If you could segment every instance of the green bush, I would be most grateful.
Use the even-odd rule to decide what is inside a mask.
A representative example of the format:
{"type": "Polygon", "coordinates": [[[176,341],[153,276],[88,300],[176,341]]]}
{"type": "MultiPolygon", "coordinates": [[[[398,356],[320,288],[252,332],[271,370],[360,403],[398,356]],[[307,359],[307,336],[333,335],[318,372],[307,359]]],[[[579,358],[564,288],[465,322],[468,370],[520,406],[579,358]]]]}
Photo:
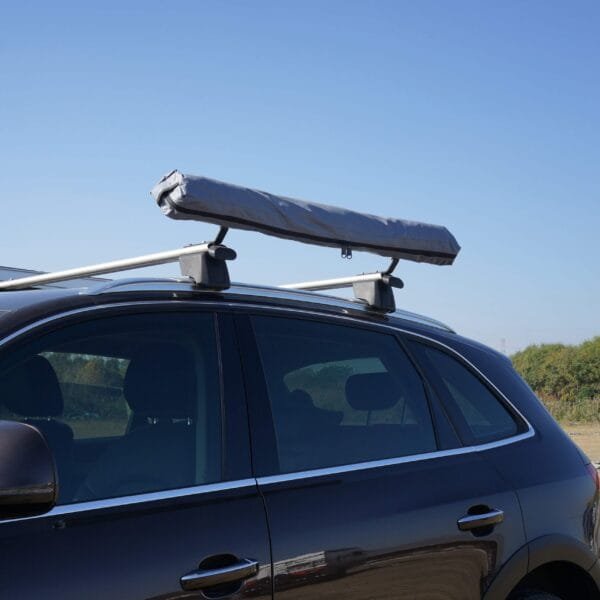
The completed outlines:
{"type": "Polygon", "coordinates": [[[524,378],[557,419],[564,422],[583,422],[600,421],[600,335],[577,346],[557,344],[532,345],[512,356],[512,360],[516,369],[524,378]]]}

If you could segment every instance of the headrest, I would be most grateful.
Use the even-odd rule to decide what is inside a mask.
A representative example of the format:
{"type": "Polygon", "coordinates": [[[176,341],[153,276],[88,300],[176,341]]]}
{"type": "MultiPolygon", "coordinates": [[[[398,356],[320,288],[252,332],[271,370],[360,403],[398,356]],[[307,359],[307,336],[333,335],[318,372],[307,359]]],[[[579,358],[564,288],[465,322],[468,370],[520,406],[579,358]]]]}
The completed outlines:
{"type": "Polygon", "coordinates": [[[124,396],[131,410],[137,415],[152,417],[187,418],[196,416],[197,395],[196,366],[192,355],[178,347],[165,345],[146,349],[144,353],[132,359],[126,373],[124,383],[124,396]]]}
{"type": "Polygon", "coordinates": [[[63,399],[62,394],[56,373],[48,360],[41,356],[35,356],[18,365],[0,378],[0,402],[13,412],[24,417],[53,417],[61,415],[63,411],[63,399]]]}
{"type": "Polygon", "coordinates": [[[400,398],[400,394],[398,387],[392,379],[389,373],[386,372],[382,373],[372,373],[352,375],[346,380],[346,398],[351,407],[357,410],[369,411],[374,410],[384,410],[395,406],[400,398]]]}

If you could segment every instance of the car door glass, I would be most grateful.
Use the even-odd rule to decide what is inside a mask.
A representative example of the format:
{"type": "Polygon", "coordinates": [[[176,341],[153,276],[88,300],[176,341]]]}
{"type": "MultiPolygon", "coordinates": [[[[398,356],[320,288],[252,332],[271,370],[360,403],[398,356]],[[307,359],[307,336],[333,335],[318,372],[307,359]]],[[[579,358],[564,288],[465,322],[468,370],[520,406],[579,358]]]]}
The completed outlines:
{"type": "Polygon", "coordinates": [[[125,434],[131,413],[123,391],[126,374],[130,363],[129,359],[100,355],[96,355],[67,352],[44,352],[40,355],[47,359],[56,374],[63,397],[64,408],[61,420],[72,428],[75,439],[120,436],[125,434]]]}
{"type": "Polygon", "coordinates": [[[40,429],[53,452],[57,466],[61,504],[186,487],[218,481],[221,476],[221,404],[214,318],[211,314],[148,313],[100,318],[67,326],[15,348],[0,358],[0,418],[25,421],[40,429]]]}
{"type": "Polygon", "coordinates": [[[437,447],[427,400],[422,381],[409,359],[393,336],[366,330],[320,322],[273,317],[255,317],[253,323],[273,415],[278,448],[280,471],[290,472],[400,457],[434,451],[437,447]]]}
{"type": "Polygon", "coordinates": [[[509,411],[481,380],[459,361],[443,351],[426,344],[410,341],[410,345],[424,361],[426,367],[442,385],[445,398],[449,403],[449,410],[467,444],[484,443],[512,436],[518,433],[519,425],[509,411]]]}

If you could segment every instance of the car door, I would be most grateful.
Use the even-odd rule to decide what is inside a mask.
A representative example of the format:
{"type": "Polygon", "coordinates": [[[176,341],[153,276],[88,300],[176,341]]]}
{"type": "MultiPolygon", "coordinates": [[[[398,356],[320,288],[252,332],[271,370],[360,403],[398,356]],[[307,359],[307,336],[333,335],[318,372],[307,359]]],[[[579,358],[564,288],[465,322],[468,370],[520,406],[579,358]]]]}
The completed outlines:
{"type": "Polygon", "coordinates": [[[55,318],[0,346],[0,418],[23,420],[39,428],[55,455],[60,489],[59,504],[44,516],[1,521],[0,526],[0,597],[25,599],[54,598],[62,600],[131,600],[227,597],[271,597],[269,541],[264,508],[251,472],[247,421],[237,348],[232,348],[232,318],[199,309],[195,305],[182,302],[96,308],[55,318]]]}
{"type": "Polygon", "coordinates": [[[392,330],[356,321],[312,316],[259,313],[237,319],[249,394],[254,456],[260,490],[264,497],[270,525],[275,599],[282,600],[305,597],[352,600],[407,598],[468,600],[478,598],[507,558],[525,543],[521,514],[515,492],[472,448],[462,447],[433,390],[392,330]]]}

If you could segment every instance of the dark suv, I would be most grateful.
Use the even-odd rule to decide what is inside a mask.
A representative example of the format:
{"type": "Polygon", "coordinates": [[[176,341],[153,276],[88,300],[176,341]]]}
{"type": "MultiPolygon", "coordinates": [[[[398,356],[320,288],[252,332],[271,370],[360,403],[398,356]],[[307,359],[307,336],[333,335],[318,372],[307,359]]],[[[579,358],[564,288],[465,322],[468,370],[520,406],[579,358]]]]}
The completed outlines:
{"type": "Polygon", "coordinates": [[[598,597],[598,476],[593,466],[556,424],[504,356],[426,318],[403,312],[383,314],[355,302],[312,293],[236,285],[224,291],[199,290],[189,282],[155,279],[89,283],[85,289],[39,289],[0,292],[0,592],[2,599],[129,600],[192,598],[358,599],[585,599],[598,597]]]}

